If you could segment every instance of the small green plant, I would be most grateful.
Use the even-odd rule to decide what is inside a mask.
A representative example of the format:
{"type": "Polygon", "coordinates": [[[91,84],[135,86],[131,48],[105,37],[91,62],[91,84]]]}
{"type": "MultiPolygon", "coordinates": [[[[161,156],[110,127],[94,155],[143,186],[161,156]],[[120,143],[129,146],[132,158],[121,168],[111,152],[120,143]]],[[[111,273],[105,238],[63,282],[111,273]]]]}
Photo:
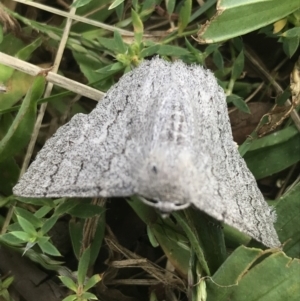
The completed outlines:
{"type": "Polygon", "coordinates": [[[72,294],[63,299],[63,301],[79,301],[98,300],[96,296],[88,291],[98,283],[101,279],[100,275],[96,274],[89,278],[87,276],[88,269],[90,262],[90,248],[87,248],[83,253],[79,260],[78,270],[77,275],[77,279],[75,282],[71,277],[65,276],[59,276],[59,278],[66,287],[73,292],[72,294]]]}
{"type": "Polygon", "coordinates": [[[11,297],[10,296],[8,289],[10,285],[11,285],[14,280],[14,277],[12,276],[11,276],[4,278],[0,279],[0,299],[2,300],[9,301],[13,301],[11,297]]]}

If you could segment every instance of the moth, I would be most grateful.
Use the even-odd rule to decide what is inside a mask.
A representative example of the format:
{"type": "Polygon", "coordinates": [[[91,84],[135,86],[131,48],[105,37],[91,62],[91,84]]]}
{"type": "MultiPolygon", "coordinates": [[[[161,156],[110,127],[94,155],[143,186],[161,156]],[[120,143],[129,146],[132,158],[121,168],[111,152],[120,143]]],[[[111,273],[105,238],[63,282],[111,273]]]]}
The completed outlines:
{"type": "Polygon", "coordinates": [[[234,227],[270,247],[279,247],[280,243],[274,227],[275,213],[267,204],[258,188],[254,177],[239,154],[237,147],[233,140],[227,110],[225,94],[210,71],[196,65],[189,66],[180,61],[169,63],[157,57],[149,61],[145,61],[137,68],[126,74],[108,92],[104,98],[90,114],[76,114],[70,122],[60,128],[53,137],[49,139],[27,171],[13,189],[14,195],[26,197],[109,197],[139,195],[143,201],[164,213],[186,208],[192,205],[218,220],[234,227]]]}

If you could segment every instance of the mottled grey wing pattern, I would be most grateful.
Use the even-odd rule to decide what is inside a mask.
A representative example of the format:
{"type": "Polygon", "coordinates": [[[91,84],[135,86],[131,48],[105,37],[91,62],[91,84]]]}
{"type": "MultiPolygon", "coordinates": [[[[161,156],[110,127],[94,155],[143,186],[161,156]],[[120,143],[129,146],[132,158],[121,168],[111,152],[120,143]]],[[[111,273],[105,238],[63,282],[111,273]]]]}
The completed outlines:
{"type": "Polygon", "coordinates": [[[72,196],[80,197],[141,195],[144,201],[167,213],[187,207],[191,204],[210,215],[248,234],[271,248],[281,245],[274,228],[275,215],[264,200],[253,176],[240,156],[232,137],[224,93],[218,85],[212,73],[198,66],[187,66],[181,62],[171,63],[156,58],[141,64],[138,68],[122,77],[118,83],[112,87],[105,97],[89,115],[78,114],[67,124],[59,129],[55,135],[48,141],[28,170],[13,190],[16,195],[35,197],[43,196],[52,197],[72,196]]]}
{"type": "MultiPolygon", "coordinates": [[[[126,142],[130,134],[127,125],[127,117],[132,113],[132,106],[125,96],[117,102],[111,100],[120,97],[120,91],[112,89],[94,111],[88,115],[78,114],[67,124],[61,127],[53,137],[49,139],[19,183],[14,188],[14,194],[31,197],[91,197],[96,196],[133,195],[133,189],[129,169],[130,163],[126,157],[126,142]]],[[[126,88],[121,90],[126,93],[126,88]]]]}

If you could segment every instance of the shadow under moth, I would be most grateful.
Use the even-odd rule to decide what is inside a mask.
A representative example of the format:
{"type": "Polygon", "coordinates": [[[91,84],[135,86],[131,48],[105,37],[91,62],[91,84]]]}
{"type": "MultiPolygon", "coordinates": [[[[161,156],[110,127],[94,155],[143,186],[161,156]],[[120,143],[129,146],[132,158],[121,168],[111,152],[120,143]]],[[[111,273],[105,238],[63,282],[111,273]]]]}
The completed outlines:
{"type": "Polygon", "coordinates": [[[280,243],[273,225],[276,218],[275,212],[267,204],[257,186],[255,179],[241,157],[233,140],[228,116],[225,95],[211,72],[195,65],[189,66],[180,61],[169,63],[157,57],[149,61],[145,61],[137,68],[126,74],[108,92],[104,98],[90,114],[76,114],[70,122],[60,128],[52,138],[48,140],[27,171],[13,190],[15,195],[26,197],[109,197],[139,195],[144,202],[155,207],[162,213],[169,213],[192,205],[216,219],[234,227],[270,247],[279,247],[280,243]]]}

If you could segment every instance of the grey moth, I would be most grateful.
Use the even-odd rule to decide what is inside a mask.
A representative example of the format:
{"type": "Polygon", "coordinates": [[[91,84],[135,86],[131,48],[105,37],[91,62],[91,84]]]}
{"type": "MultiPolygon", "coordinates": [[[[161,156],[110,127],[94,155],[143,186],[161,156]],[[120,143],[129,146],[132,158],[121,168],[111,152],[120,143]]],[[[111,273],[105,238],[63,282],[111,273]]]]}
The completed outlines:
{"type": "Polygon", "coordinates": [[[52,138],[48,140],[28,170],[13,189],[14,195],[26,197],[107,197],[139,195],[144,202],[155,207],[166,214],[192,205],[213,217],[249,235],[269,247],[279,247],[280,243],[274,227],[275,213],[267,204],[257,186],[256,181],[239,154],[232,137],[224,92],[218,85],[214,76],[210,71],[195,65],[189,66],[180,61],[169,63],[157,57],[149,61],[144,61],[139,67],[123,76],[118,83],[113,86],[90,114],[76,114],[70,122],[60,128],[52,138]]]}

